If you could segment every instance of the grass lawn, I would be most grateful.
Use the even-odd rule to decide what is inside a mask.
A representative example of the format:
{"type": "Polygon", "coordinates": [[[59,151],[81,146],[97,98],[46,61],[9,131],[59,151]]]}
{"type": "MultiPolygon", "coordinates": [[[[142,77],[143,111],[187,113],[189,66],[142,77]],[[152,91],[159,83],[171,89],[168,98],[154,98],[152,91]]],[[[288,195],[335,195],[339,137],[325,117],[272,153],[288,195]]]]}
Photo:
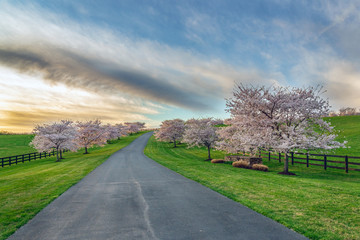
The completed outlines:
{"type": "Polygon", "coordinates": [[[129,144],[143,133],[138,133],[115,141],[103,147],[96,147],[89,149],[90,154],[84,155],[82,150],[76,153],[69,152],[64,154],[65,159],[60,162],[55,162],[56,158],[54,157],[19,164],[15,166],[0,168],[0,239],[5,239],[27,222],[52,201],[102,163],[113,153],[129,144]]]}
{"type": "MultiPolygon", "coordinates": [[[[342,170],[332,169],[325,171],[320,167],[313,166],[309,168],[299,164],[290,167],[290,171],[295,172],[297,176],[287,176],[276,174],[283,169],[283,164],[273,161],[263,160],[270,167],[270,172],[261,172],[253,170],[235,168],[226,163],[220,164],[214,164],[204,161],[207,157],[207,153],[205,149],[192,148],[188,150],[183,143],[177,148],[173,148],[171,144],[158,142],[152,137],[149,141],[145,151],[146,155],[161,164],[222,194],[264,215],[273,219],[311,239],[360,239],[360,172],[352,172],[347,174],[342,170]]],[[[212,158],[223,158],[225,153],[219,152],[212,152],[212,158]]]]}
{"type": "Polygon", "coordinates": [[[17,155],[35,152],[37,152],[37,150],[29,146],[29,144],[32,140],[34,136],[35,135],[0,135],[0,157],[4,157],[17,155]]]}
{"type": "MultiPolygon", "coordinates": [[[[349,143],[346,145],[351,147],[350,148],[340,149],[335,150],[334,153],[340,155],[344,155],[359,156],[360,158],[360,115],[355,115],[357,116],[342,116],[325,118],[325,120],[331,122],[334,127],[335,125],[335,130],[339,131],[337,140],[341,142],[345,140],[349,143]]],[[[359,160],[356,161],[360,162],[359,160]]]]}

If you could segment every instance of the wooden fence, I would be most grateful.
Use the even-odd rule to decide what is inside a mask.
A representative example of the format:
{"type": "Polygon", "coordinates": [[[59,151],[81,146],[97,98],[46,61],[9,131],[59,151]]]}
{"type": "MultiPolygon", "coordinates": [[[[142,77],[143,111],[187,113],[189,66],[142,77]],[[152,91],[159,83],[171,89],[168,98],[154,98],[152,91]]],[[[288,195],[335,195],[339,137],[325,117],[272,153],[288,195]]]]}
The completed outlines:
{"type": "MultiPolygon", "coordinates": [[[[55,154],[58,152],[54,150],[51,152],[35,152],[21,155],[17,155],[13,156],[5,157],[0,158],[0,161],[1,167],[15,165],[19,163],[23,163],[27,161],[35,160],[44,158],[57,155],[55,154]]],[[[62,152],[66,152],[69,150],[62,150],[62,152]]]]}
{"type": "MultiPolygon", "coordinates": [[[[293,166],[295,163],[299,164],[303,164],[308,167],[311,165],[318,166],[322,166],[326,170],[328,168],[343,169],[348,173],[350,171],[360,171],[360,162],[351,162],[351,159],[360,159],[360,157],[350,156],[337,155],[315,154],[288,152],[288,159],[293,166]]],[[[267,152],[262,151],[260,155],[264,158],[262,159],[275,160],[280,162],[285,159],[285,154],[277,153],[271,151],[267,152]]]]}

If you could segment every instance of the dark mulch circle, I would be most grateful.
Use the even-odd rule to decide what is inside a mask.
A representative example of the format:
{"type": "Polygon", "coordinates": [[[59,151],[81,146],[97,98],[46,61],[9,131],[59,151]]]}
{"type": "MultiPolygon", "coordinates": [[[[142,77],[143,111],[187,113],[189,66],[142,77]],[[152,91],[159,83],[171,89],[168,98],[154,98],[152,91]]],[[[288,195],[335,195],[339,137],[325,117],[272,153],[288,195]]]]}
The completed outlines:
{"type": "Polygon", "coordinates": [[[297,175],[295,173],[289,172],[280,172],[277,174],[286,175],[297,175]]]}

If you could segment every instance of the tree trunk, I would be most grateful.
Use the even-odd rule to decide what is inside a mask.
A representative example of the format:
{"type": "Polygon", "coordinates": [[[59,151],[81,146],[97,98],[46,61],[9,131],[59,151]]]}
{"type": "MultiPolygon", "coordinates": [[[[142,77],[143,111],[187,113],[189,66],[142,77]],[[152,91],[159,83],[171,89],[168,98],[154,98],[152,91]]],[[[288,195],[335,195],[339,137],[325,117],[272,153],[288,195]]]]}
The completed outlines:
{"type": "Polygon", "coordinates": [[[284,169],[283,172],[279,172],[278,174],[289,175],[297,175],[288,171],[289,161],[288,156],[288,152],[286,152],[285,155],[284,165],[284,169]]]}
{"type": "Polygon", "coordinates": [[[88,150],[86,146],[85,148],[85,153],[83,154],[88,154],[88,150]]]}
{"type": "Polygon", "coordinates": [[[207,146],[208,152],[208,160],[211,160],[210,150],[210,146],[207,146]]]}
{"type": "Polygon", "coordinates": [[[57,147],[56,152],[57,159],[56,162],[57,162],[61,161],[59,159],[59,152],[57,147]]]}
{"type": "Polygon", "coordinates": [[[60,159],[63,159],[62,152],[61,148],[60,151],[60,159]]]}
{"type": "Polygon", "coordinates": [[[285,152],[285,156],[284,167],[284,171],[282,171],[286,174],[290,173],[288,171],[288,164],[289,166],[288,161],[288,152],[285,152]]]}
{"type": "Polygon", "coordinates": [[[172,141],[174,142],[174,148],[176,148],[176,140],[172,141]]]}

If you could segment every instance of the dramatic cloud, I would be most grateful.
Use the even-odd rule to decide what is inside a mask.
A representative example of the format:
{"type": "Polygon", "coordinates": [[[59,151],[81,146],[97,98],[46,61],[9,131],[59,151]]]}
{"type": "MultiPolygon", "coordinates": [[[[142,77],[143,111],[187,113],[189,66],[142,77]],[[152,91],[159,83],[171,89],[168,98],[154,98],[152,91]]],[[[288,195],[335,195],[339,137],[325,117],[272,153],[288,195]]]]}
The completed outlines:
{"type": "MultiPolygon", "coordinates": [[[[171,104],[197,109],[205,109],[209,107],[204,103],[202,103],[194,91],[186,91],[176,87],[163,80],[139,71],[128,69],[121,69],[121,67],[111,62],[102,62],[95,59],[88,59],[75,54],[55,49],[48,49],[48,53],[44,53],[40,55],[36,52],[30,52],[26,49],[0,50],[0,62],[6,66],[17,69],[21,72],[32,73],[36,72],[42,73],[43,78],[54,83],[64,83],[69,86],[110,94],[114,94],[117,92],[133,95],[141,96],[142,98],[154,100],[162,103],[171,104]]],[[[31,51],[34,51],[35,44],[31,51]]]]}
{"type": "Polygon", "coordinates": [[[4,68],[0,68],[0,129],[5,129],[17,132],[29,132],[38,123],[53,121],[63,119],[82,120],[86,120],[98,118],[108,123],[116,123],[130,121],[145,121],[149,127],[157,126],[159,123],[148,118],[147,116],[153,116],[164,110],[164,107],[147,101],[129,99],[119,96],[108,96],[68,87],[62,83],[52,86],[45,83],[40,79],[13,72],[4,68]]]}
{"type": "MultiPolygon", "coordinates": [[[[69,86],[93,91],[106,94],[120,94],[130,96],[135,96],[165,104],[196,110],[203,110],[212,109],[214,102],[224,98],[224,93],[229,92],[235,79],[249,81],[248,76],[254,76],[254,71],[236,70],[231,66],[217,60],[207,59],[203,56],[194,54],[182,49],[172,48],[166,45],[142,40],[134,40],[95,26],[81,26],[69,20],[44,11],[40,12],[38,8],[30,6],[15,8],[6,4],[2,4],[0,12],[2,19],[0,26],[0,58],[0,64],[16,69],[21,72],[36,74],[41,73],[43,78],[53,83],[61,82],[69,86]],[[225,68],[228,72],[222,72],[225,68]]],[[[261,78],[260,74],[255,73],[257,79],[261,78]]]]}

